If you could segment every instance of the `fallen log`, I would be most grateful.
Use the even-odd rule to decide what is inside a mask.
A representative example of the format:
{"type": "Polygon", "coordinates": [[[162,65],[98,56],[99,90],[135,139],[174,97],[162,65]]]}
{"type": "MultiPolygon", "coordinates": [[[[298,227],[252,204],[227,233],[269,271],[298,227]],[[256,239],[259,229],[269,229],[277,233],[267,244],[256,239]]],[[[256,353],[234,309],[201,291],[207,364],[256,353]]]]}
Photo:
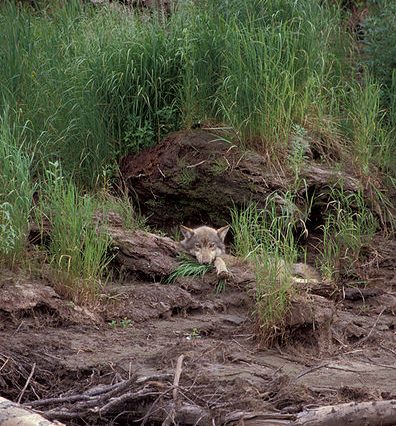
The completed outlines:
{"type": "Polygon", "coordinates": [[[16,403],[12,402],[5,398],[0,397],[0,424],[3,426],[61,426],[65,424],[56,421],[52,422],[52,421],[47,420],[42,416],[40,414],[36,413],[31,410],[16,403]]]}
{"type": "Polygon", "coordinates": [[[113,241],[113,245],[116,249],[116,258],[123,268],[131,272],[141,274],[152,277],[167,277],[178,265],[177,255],[182,251],[178,243],[168,237],[164,237],[151,233],[139,230],[128,231],[118,227],[111,226],[106,229],[113,241]]]}
{"type": "Polygon", "coordinates": [[[297,414],[285,414],[264,412],[260,413],[235,412],[228,414],[225,418],[225,424],[243,424],[246,426],[273,426],[277,425],[290,426],[338,426],[342,425],[355,426],[394,426],[396,423],[396,400],[377,401],[373,401],[357,403],[356,402],[326,406],[319,407],[311,409],[306,409],[297,414]]]}
{"type": "Polygon", "coordinates": [[[394,426],[396,423],[396,400],[388,400],[384,401],[373,401],[357,403],[356,402],[343,404],[319,407],[314,409],[310,409],[298,414],[296,421],[291,425],[296,426],[337,426],[341,425],[356,426],[394,426]]]}
{"type": "MultiPolygon", "coordinates": [[[[171,134],[159,144],[136,155],[126,156],[121,162],[121,176],[132,194],[136,194],[142,212],[149,215],[152,223],[163,225],[174,225],[187,222],[196,225],[209,222],[212,226],[223,226],[230,218],[229,209],[234,206],[240,207],[253,200],[260,207],[264,207],[267,197],[276,190],[279,194],[293,187],[295,192],[315,191],[322,193],[331,185],[342,185],[346,191],[357,191],[360,187],[359,181],[352,176],[319,164],[304,164],[300,173],[300,183],[295,187],[294,176],[281,168],[276,168],[263,156],[254,152],[242,151],[221,137],[204,130],[178,132],[171,134]]],[[[307,202],[305,197],[301,197],[301,203],[307,202]]],[[[282,203],[281,197],[277,200],[282,203]]]]}

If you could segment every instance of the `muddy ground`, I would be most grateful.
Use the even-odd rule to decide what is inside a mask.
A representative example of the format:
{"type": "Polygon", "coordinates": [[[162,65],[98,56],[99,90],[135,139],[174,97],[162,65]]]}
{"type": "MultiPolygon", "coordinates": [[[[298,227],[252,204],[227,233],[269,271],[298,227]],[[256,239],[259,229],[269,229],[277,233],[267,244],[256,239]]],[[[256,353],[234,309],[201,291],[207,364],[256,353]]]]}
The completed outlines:
{"type": "MultiPolygon", "coordinates": [[[[0,278],[0,396],[24,402],[83,391],[97,384],[107,384],[136,375],[140,377],[161,377],[164,383],[172,383],[177,357],[185,355],[180,382],[184,400],[213,411],[218,418],[237,410],[294,413],[307,407],[351,401],[364,401],[396,398],[396,242],[378,237],[360,271],[367,279],[365,287],[354,281],[339,284],[337,294],[322,300],[332,309],[331,320],[323,327],[314,324],[292,327],[286,339],[268,350],[260,340],[253,306],[254,288],[251,283],[227,284],[223,292],[216,292],[210,274],[202,279],[184,279],[174,284],[142,281],[130,276],[108,285],[100,302],[88,309],[78,307],[60,297],[40,273],[25,274],[20,271],[2,270],[0,278]],[[33,375],[22,391],[33,369],[33,375]],[[351,292],[350,288],[359,288],[358,292],[351,292]]],[[[128,424],[126,418],[135,420],[150,407],[151,399],[144,408],[131,407],[113,424],[128,424]]],[[[108,419],[94,419],[91,424],[110,424],[108,419]]]]}

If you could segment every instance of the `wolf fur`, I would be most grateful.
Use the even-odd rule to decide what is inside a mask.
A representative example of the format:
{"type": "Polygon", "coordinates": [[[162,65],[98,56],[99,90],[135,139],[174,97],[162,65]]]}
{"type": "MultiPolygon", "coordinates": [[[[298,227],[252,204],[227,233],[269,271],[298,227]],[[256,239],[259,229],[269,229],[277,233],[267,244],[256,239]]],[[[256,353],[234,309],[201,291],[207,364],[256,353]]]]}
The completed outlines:
{"type": "Polygon", "coordinates": [[[225,246],[224,241],[227,233],[230,227],[229,225],[216,229],[207,226],[203,226],[193,229],[181,225],[181,231],[185,239],[180,243],[184,250],[196,258],[200,264],[210,264],[214,262],[217,257],[220,257],[225,254],[225,246]]]}
{"type": "Polygon", "coordinates": [[[230,227],[229,225],[216,229],[207,226],[203,226],[193,229],[181,225],[181,231],[184,237],[184,241],[179,242],[184,250],[197,259],[200,264],[210,264],[214,263],[217,273],[218,279],[224,279],[228,278],[232,275],[228,270],[226,265],[222,257],[226,254],[224,241],[227,233],[230,227]]]}
{"type": "MultiPolygon", "coordinates": [[[[188,253],[197,259],[200,264],[214,264],[219,278],[228,278],[232,275],[227,268],[224,260],[226,253],[224,241],[230,226],[228,225],[218,229],[206,226],[202,226],[194,229],[181,225],[180,229],[185,239],[180,242],[182,248],[188,253]]],[[[279,274],[286,273],[291,274],[294,283],[302,283],[307,281],[314,282],[319,282],[321,279],[320,274],[312,266],[302,263],[298,263],[288,266],[282,262],[280,266],[279,274]]]]}

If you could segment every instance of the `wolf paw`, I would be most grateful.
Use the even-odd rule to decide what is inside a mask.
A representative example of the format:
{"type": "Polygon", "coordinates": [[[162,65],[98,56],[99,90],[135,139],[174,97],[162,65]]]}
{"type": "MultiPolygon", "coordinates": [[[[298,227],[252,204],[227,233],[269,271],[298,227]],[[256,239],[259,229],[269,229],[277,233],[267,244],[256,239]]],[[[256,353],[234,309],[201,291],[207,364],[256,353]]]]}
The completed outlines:
{"type": "Polygon", "coordinates": [[[232,277],[232,275],[227,268],[227,267],[224,261],[221,257],[217,257],[215,260],[214,264],[216,269],[218,279],[221,280],[223,280],[228,279],[232,277]]]}
{"type": "Polygon", "coordinates": [[[220,280],[224,280],[231,279],[232,277],[232,273],[230,271],[226,270],[222,270],[217,273],[217,278],[220,280]]]}

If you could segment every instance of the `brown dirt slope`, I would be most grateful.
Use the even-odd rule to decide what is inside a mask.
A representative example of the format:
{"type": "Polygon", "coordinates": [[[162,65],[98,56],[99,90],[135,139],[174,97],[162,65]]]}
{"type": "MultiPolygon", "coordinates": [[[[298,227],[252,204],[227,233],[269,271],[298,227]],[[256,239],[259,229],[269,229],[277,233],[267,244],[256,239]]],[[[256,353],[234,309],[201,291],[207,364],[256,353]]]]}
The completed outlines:
{"type": "MultiPolygon", "coordinates": [[[[247,279],[243,282],[227,284],[223,292],[217,293],[214,274],[210,273],[202,279],[184,278],[171,285],[154,281],[138,281],[131,276],[122,282],[109,285],[102,297],[101,309],[94,314],[61,299],[45,281],[3,270],[0,277],[0,396],[25,402],[86,390],[98,384],[109,384],[135,375],[140,381],[152,376],[151,386],[157,386],[155,396],[129,404],[120,422],[144,416],[158,400],[159,389],[172,381],[178,356],[184,355],[179,397],[186,403],[205,408],[215,418],[224,420],[226,416],[239,410],[290,414],[301,411],[304,407],[342,402],[390,399],[396,397],[396,319],[395,242],[378,240],[372,262],[365,267],[369,285],[359,298],[354,291],[340,291],[346,298],[327,299],[313,294],[295,302],[290,319],[290,328],[286,344],[266,350],[257,338],[257,326],[253,315],[254,281],[247,279]],[[323,309],[307,315],[310,306],[318,306],[322,303],[323,309]],[[320,313],[331,307],[321,323],[320,313]]],[[[109,424],[109,418],[98,418],[85,419],[92,424],[109,424]]],[[[171,400],[171,394],[165,392],[161,400],[171,400]]],[[[159,415],[159,408],[153,410],[152,419],[159,415]]]]}

